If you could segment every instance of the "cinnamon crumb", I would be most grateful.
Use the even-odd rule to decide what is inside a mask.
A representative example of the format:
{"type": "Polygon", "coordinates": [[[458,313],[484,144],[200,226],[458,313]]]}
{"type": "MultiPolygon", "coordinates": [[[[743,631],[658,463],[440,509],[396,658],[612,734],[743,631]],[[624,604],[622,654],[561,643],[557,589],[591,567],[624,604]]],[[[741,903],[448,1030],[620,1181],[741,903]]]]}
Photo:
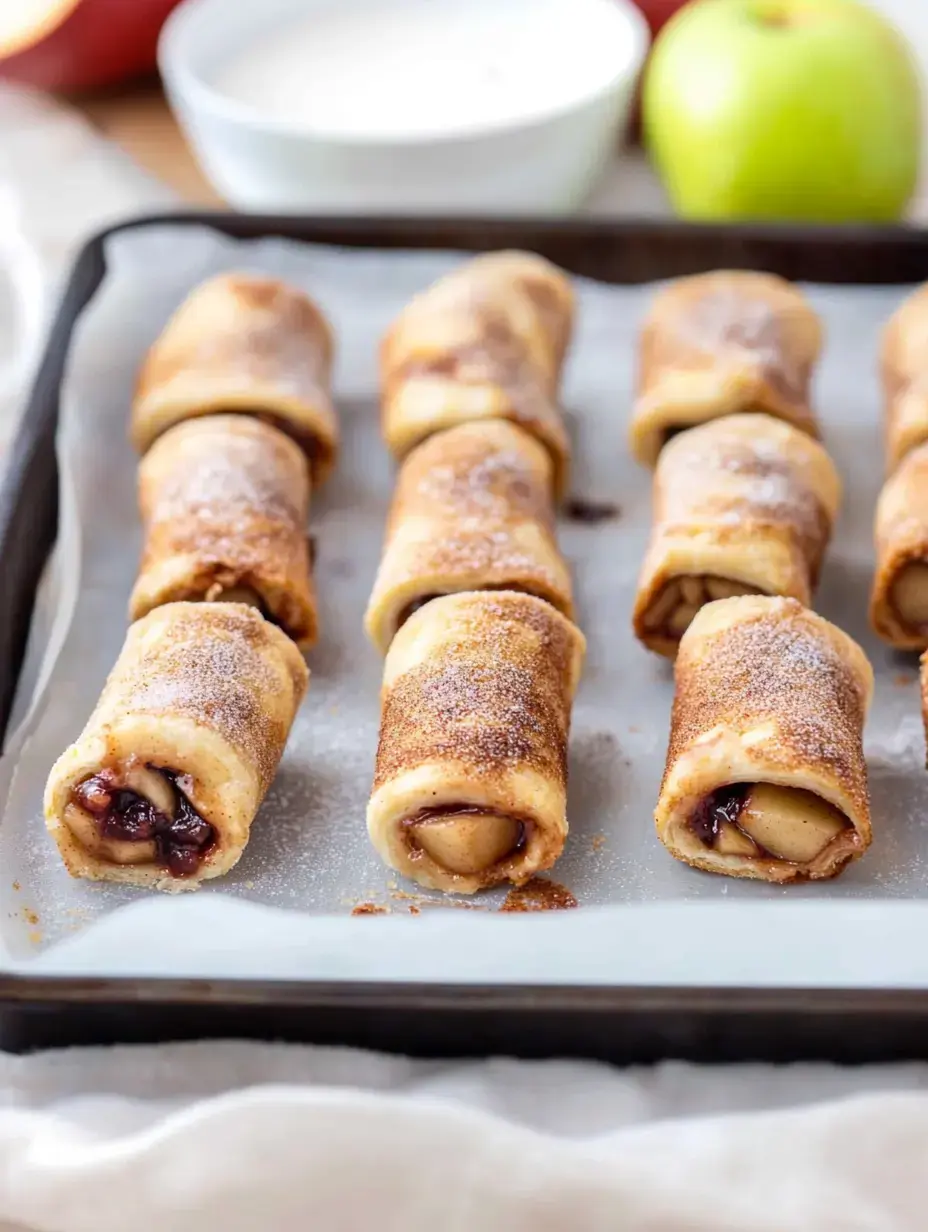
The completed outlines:
{"type": "Polygon", "coordinates": [[[39,921],[39,916],[32,908],[23,908],[23,916],[25,920],[29,925],[34,926],[38,925],[39,921]]]}
{"type": "Polygon", "coordinates": [[[572,893],[559,883],[540,877],[534,877],[525,884],[510,891],[499,910],[503,912],[529,912],[570,909],[578,907],[578,902],[572,893]]]}
{"type": "Polygon", "coordinates": [[[913,675],[905,673],[899,673],[893,677],[893,684],[898,687],[905,687],[914,683],[917,678],[913,675]]]}
{"type": "Polygon", "coordinates": [[[593,836],[591,844],[594,852],[601,850],[605,846],[606,840],[606,835],[600,833],[593,836]]]}
{"type": "Polygon", "coordinates": [[[351,916],[381,915],[390,913],[388,907],[380,906],[372,902],[359,903],[351,910],[351,916]]]}
{"type": "Polygon", "coordinates": [[[18,892],[21,890],[21,886],[18,880],[12,883],[12,887],[14,891],[18,892]]]}
{"type": "Polygon", "coordinates": [[[621,507],[613,502],[589,500],[575,497],[568,499],[563,508],[564,514],[569,520],[586,524],[594,524],[604,521],[618,518],[621,514],[621,507]]]}
{"type": "Polygon", "coordinates": [[[411,915],[417,915],[421,914],[421,909],[417,906],[411,903],[408,908],[408,913],[411,915]]]}

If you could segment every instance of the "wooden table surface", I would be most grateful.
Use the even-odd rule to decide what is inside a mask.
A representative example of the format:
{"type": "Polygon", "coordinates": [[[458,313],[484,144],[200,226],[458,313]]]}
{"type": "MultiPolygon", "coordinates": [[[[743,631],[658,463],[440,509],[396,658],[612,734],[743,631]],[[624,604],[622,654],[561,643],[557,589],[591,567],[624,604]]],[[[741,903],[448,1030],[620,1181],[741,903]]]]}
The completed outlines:
{"type": "Polygon", "coordinates": [[[223,203],[203,177],[171,114],[158,84],[147,84],[119,90],[68,99],[103,133],[121,147],[148,171],[174,189],[185,202],[192,206],[215,207],[223,203]]]}

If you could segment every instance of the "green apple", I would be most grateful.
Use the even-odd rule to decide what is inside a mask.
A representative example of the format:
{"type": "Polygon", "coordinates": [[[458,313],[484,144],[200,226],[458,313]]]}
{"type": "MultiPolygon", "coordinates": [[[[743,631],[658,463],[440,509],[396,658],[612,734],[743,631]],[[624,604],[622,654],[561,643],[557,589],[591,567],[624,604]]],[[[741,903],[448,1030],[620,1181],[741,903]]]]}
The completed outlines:
{"type": "Polygon", "coordinates": [[[895,220],[902,214],[916,184],[921,143],[920,81],[914,59],[900,32],[857,0],[694,0],[674,16],[657,39],[643,85],[643,118],[646,143],[676,211],[692,219],[775,219],[826,222],[895,220]]]}

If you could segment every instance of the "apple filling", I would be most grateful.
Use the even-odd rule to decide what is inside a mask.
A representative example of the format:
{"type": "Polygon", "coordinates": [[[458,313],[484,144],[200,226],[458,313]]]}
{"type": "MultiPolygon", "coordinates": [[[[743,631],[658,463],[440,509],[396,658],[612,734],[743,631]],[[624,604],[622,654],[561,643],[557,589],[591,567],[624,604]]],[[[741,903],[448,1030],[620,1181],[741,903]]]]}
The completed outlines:
{"type": "Polygon", "coordinates": [[[766,783],[737,783],[718,788],[700,801],[690,817],[690,826],[702,844],[724,855],[777,860],[795,864],[807,864],[821,856],[832,842],[851,828],[846,816],[818,795],[807,790],[766,783]]]}
{"type": "Polygon", "coordinates": [[[487,808],[464,804],[444,806],[422,810],[404,822],[412,849],[426,854],[448,873],[471,876],[488,872],[504,860],[516,854],[525,846],[530,823],[514,816],[487,808]]]}
{"type": "Polygon", "coordinates": [[[184,877],[196,872],[216,841],[216,830],[195,809],[180,785],[185,779],[175,771],[135,764],[121,773],[107,769],[87,778],[75,787],[65,813],[66,825],[89,852],[118,864],[159,863],[174,877],[184,877]]]}
{"type": "Polygon", "coordinates": [[[901,624],[916,633],[928,633],[928,563],[921,561],[913,561],[901,568],[892,585],[891,592],[892,601],[901,624]]]}
{"type": "Polygon", "coordinates": [[[668,638],[679,640],[703,605],[712,601],[739,596],[762,593],[754,587],[742,582],[713,575],[688,575],[670,578],[659,590],[645,614],[644,623],[646,627],[668,638]]]}

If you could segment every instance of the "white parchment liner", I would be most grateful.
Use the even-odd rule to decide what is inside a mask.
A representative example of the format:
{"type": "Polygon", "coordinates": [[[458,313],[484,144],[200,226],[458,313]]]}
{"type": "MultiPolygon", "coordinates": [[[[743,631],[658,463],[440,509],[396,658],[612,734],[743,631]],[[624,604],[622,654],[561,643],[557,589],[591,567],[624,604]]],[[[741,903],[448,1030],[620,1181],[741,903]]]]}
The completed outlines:
{"type": "Polygon", "coordinates": [[[868,734],[875,838],[871,853],[836,882],[781,888],[702,875],[673,861],[655,838],[652,815],[663,763],[672,690],[670,667],[635,643],[629,627],[634,588],[650,520],[650,476],[633,464],[624,442],[633,384],[635,334],[652,287],[609,287],[579,280],[580,320],[564,390],[576,456],[573,491],[587,499],[616,502],[621,516],[595,525],[563,521],[560,540],[574,570],[580,616],[590,644],[586,670],[574,712],[570,767],[570,838],[553,876],[575,894],[583,910],[521,917],[493,914],[503,894],[480,896],[482,911],[429,908],[416,887],[400,883],[369,848],[364,822],[377,732],[381,661],[362,636],[361,620],[377,563],[394,472],[378,434],[375,358],[380,333],[410,296],[461,259],[453,254],[334,251],[274,240],[238,244],[207,230],[161,226],[122,233],[108,242],[106,279],[76,327],[62,395],[60,453],[66,482],[57,611],[43,684],[5,757],[0,788],[10,784],[0,832],[0,958],[7,967],[84,972],[514,981],[692,983],[928,983],[928,792],[914,661],[884,650],[866,628],[873,510],[883,471],[876,358],[878,328],[904,295],[905,288],[807,288],[827,324],[828,344],[815,386],[826,439],[846,483],[845,509],[824,572],[817,608],[863,642],[877,669],[877,692],[868,734]],[[138,362],[170,313],[195,282],[233,268],[267,271],[300,284],[319,300],[334,324],[339,346],[335,385],[345,442],[336,477],[314,500],[323,637],[310,658],[313,680],[281,768],[237,869],[186,902],[70,880],[41,822],[41,793],[51,763],[82,726],[122,643],[140,541],[135,501],[136,459],[126,440],[128,407],[138,362]],[[350,918],[360,901],[390,907],[388,916],[350,918]]]}

